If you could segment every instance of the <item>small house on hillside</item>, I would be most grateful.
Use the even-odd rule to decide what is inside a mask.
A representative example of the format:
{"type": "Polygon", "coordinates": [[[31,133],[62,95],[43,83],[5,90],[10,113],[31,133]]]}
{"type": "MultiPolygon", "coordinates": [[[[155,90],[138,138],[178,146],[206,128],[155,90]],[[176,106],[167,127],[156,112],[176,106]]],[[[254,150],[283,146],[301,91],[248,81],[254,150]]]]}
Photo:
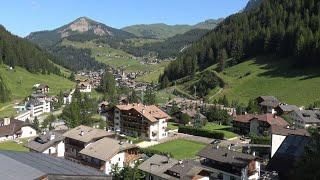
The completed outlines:
{"type": "Polygon", "coordinates": [[[248,114],[244,115],[239,115],[234,118],[233,123],[232,121],[234,131],[235,131],[241,134],[246,134],[253,133],[262,135],[266,134],[270,134],[271,128],[273,126],[279,126],[283,127],[289,125],[284,119],[273,114],[267,114],[257,115],[248,114]]]}
{"type": "Polygon", "coordinates": [[[36,137],[27,143],[25,146],[26,147],[31,151],[29,152],[35,152],[47,154],[59,157],[63,157],[65,152],[64,137],[61,135],[66,131],[49,131],[51,132],[46,132],[43,134],[37,137],[36,137]]]}
{"type": "Polygon", "coordinates": [[[280,101],[276,98],[273,96],[259,96],[256,100],[261,109],[262,112],[264,113],[268,113],[275,114],[275,109],[280,103],[280,101]]]}
{"type": "Polygon", "coordinates": [[[0,119],[0,141],[11,140],[18,138],[27,138],[36,136],[36,130],[29,124],[22,121],[17,120],[12,118],[3,118],[5,119],[0,119]]]}
{"type": "Polygon", "coordinates": [[[36,91],[37,93],[41,93],[46,94],[44,93],[49,93],[50,89],[48,85],[46,84],[40,84],[40,85],[36,87],[36,91]]]}
{"type": "Polygon", "coordinates": [[[77,88],[78,88],[80,92],[86,93],[90,93],[92,91],[92,87],[90,83],[88,82],[80,82],[79,84],[78,82],[77,88]]]}

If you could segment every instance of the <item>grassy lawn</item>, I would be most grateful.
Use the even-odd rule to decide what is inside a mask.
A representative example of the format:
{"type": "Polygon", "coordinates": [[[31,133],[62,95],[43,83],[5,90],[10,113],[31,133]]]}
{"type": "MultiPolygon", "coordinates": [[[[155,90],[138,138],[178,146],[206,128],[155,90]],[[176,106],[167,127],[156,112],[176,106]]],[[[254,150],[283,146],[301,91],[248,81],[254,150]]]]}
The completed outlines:
{"type": "Polygon", "coordinates": [[[318,69],[302,68],[296,69],[292,67],[288,66],[290,59],[286,60],[276,59],[273,61],[268,60],[268,64],[265,58],[257,58],[239,64],[230,68],[228,68],[222,73],[219,74],[226,81],[228,85],[219,96],[226,95],[229,99],[236,100],[243,103],[247,103],[250,98],[255,98],[261,95],[273,95],[283,102],[291,104],[302,105],[307,105],[320,98],[320,78],[318,69]]]}
{"type": "Polygon", "coordinates": [[[202,128],[210,131],[214,131],[221,132],[225,135],[225,138],[229,139],[237,136],[238,135],[234,133],[229,130],[232,127],[230,126],[221,125],[213,123],[212,123],[208,123],[202,128]]]}
{"type": "Polygon", "coordinates": [[[175,159],[185,159],[194,158],[198,152],[206,146],[205,144],[193,141],[178,139],[179,140],[175,140],[161,144],[150,147],[148,148],[151,149],[158,150],[164,152],[171,153],[175,159]]]}
{"type": "Polygon", "coordinates": [[[174,122],[167,122],[167,126],[169,130],[174,130],[179,128],[179,124],[174,122]]]}
{"type": "Polygon", "coordinates": [[[0,150],[18,151],[28,152],[29,150],[29,149],[23,146],[23,145],[27,143],[27,139],[20,139],[20,141],[24,142],[20,144],[18,144],[14,141],[10,141],[2,142],[0,144],[0,150]]]}
{"type": "Polygon", "coordinates": [[[176,96],[169,92],[164,90],[160,90],[162,91],[157,91],[156,94],[156,103],[161,105],[166,103],[171,99],[175,98],[176,96]]]}

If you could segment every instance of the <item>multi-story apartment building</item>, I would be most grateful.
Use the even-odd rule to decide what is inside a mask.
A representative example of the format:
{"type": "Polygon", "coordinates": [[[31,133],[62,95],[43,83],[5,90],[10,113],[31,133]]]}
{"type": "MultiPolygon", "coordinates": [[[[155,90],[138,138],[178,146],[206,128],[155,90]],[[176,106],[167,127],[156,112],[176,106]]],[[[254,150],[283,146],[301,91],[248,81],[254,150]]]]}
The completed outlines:
{"type": "Polygon", "coordinates": [[[49,113],[51,111],[50,102],[46,100],[42,99],[30,99],[27,104],[27,108],[30,112],[31,117],[36,117],[44,113],[49,113]]]}
{"type": "Polygon", "coordinates": [[[128,104],[126,105],[118,105],[111,109],[108,114],[107,117],[109,124],[109,129],[117,132],[122,133],[127,135],[140,137],[144,139],[151,140],[158,140],[167,137],[167,120],[170,119],[170,116],[154,105],[147,106],[142,104],[128,104]]]}

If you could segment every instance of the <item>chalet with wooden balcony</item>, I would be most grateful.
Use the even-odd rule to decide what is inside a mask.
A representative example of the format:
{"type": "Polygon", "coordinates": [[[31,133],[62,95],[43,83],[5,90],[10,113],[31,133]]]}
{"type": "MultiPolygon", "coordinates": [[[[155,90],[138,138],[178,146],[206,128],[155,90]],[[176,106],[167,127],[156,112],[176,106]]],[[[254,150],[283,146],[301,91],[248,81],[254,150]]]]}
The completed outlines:
{"type": "Polygon", "coordinates": [[[127,165],[132,165],[140,157],[138,152],[138,148],[136,145],[110,138],[106,137],[95,142],[90,144],[79,152],[81,159],[81,163],[95,168],[100,170],[109,175],[111,173],[112,167],[117,164],[120,169],[127,165]]]}
{"type": "Polygon", "coordinates": [[[74,128],[70,130],[63,134],[65,138],[65,158],[71,160],[78,162],[80,162],[81,158],[81,156],[79,152],[85,148],[90,144],[95,142],[105,137],[114,137],[114,134],[106,131],[105,130],[97,129],[90,127],[82,125],[79,126],[74,128]]]}
{"type": "Polygon", "coordinates": [[[111,109],[108,113],[107,117],[108,121],[108,125],[111,130],[131,136],[136,136],[144,139],[151,140],[158,140],[167,137],[167,120],[171,118],[170,116],[154,105],[147,106],[142,104],[128,104],[124,105],[118,105],[111,109]]]}

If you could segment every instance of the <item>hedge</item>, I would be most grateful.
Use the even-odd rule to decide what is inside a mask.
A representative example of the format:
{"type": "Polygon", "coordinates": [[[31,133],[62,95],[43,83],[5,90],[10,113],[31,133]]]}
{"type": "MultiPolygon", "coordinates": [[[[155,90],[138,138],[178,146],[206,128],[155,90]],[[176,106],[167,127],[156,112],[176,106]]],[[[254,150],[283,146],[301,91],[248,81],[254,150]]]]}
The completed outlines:
{"type": "Polygon", "coordinates": [[[145,148],[147,149],[139,149],[139,151],[141,154],[145,154],[149,157],[150,157],[156,154],[161,155],[168,156],[169,154],[169,157],[173,157],[171,153],[161,151],[153,149],[145,148]]]}
{"type": "Polygon", "coordinates": [[[188,134],[192,135],[205,137],[217,139],[224,139],[224,134],[222,132],[212,131],[204,129],[197,128],[186,126],[179,126],[178,132],[181,133],[188,134]]]}

